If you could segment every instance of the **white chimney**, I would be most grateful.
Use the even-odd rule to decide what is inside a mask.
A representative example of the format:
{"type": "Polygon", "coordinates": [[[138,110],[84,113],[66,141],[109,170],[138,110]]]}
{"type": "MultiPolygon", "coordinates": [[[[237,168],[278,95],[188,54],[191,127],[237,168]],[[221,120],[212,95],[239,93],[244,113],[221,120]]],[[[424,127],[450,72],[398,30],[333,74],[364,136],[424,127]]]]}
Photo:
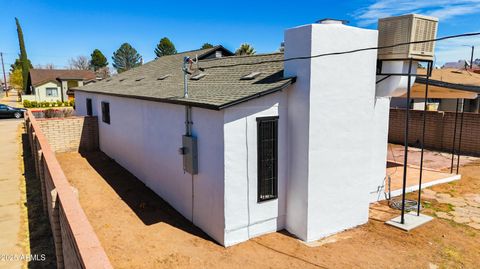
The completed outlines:
{"type": "MultiPolygon", "coordinates": [[[[285,62],[285,76],[297,76],[296,81],[288,91],[289,186],[287,188],[287,207],[286,226],[289,231],[304,240],[311,241],[367,222],[369,209],[369,188],[383,179],[384,173],[379,169],[373,169],[373,158],[376,166],[385,169],[385,159],[374,158],[383,154],[386,141],[381,144],[375,143],[374,138],[378,136],[372,133],[377,123],[382,125],[382,130],[387,131],[389,102],[375,102],[375,83],[377,50],[362,51],[362,52],[290,61],[285,62]],[[380,113],[380,121],[376,120],[376,113],[380,113]]],[[[311,56],[377,46],[377,31],[348,26],[333,20],[328,20],[320,23],[307,25],[285,30],[285,58],[311,56]]]]}

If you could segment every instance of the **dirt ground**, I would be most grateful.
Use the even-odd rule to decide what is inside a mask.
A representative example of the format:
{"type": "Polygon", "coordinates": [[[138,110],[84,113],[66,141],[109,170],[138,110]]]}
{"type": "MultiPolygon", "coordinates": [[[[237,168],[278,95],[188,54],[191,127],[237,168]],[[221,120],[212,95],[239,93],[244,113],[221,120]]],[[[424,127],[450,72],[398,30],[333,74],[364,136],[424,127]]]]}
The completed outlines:
{"type": "MultiPolygon", "coordinates": [[[[100,152],[83,155],[76,153],[62,153],[57,156],[69,180],[79,191],[79,199],[106,252],[115,268],[478,268],[480,257],[480,231],[448,220],[436,219],[409,233],[385,225],[384,221],[398,215],[398,211],[391,209],[383,203],[371,206],[371,218],[367,224],[307,245],[285,232],[271,233],[228,248],[220,246],[181,216],[165,202],[124,169],[100,152]]],[[[461,168],[464,178],[459,182],[437,187],[460,194],[465,191],[480,193],[480,163],[461,168]]],[[[429,207],[425,212],[432,214],[445,207],[441,204],[429,203],[429,207]]]]}

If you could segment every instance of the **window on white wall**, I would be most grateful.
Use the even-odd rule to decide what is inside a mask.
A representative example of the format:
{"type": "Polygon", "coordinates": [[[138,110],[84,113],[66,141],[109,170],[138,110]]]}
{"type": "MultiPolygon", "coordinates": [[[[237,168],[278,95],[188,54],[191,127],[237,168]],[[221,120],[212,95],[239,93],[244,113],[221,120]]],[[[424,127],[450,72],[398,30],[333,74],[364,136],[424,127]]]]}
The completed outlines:
{"type": "Polygon", "coordinates": [[[46,96],[49,97],[58,97],[58,89],[56,88],[46,88],[46,96]]]}
{"type": "Polygon", "coordinates": [[[88,116],[92,116],[93,115],[92,108],[92,99],[88,98],[86,100],[86,104],[87,114],[88,116]]]}
{"type": "Polygon", "coordinates": [[[110,107],[108,102],[101,102],[102,116],[102,121],[105,123],[110,124],[110,107]]]}
{"type": "Polygon", "coordinates": [[[257,118],[257,168],[258,172],[257,201],[260,202],[278,198],[278,117],[263,117],[261,118],[257,118]]]}

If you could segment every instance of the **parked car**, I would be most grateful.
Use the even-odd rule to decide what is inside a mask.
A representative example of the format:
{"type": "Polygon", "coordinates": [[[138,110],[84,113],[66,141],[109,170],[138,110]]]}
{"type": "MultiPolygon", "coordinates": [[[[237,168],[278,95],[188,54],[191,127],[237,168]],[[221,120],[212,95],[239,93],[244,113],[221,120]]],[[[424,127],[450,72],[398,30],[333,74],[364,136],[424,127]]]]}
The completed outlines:
{"type": "Polygon", "coordinates": [[[18,118],[16,119],[23,117],[26,110],[27,109],[21,108],[17,108],[2,104],[0,104],[0,118],[18,118]]]}

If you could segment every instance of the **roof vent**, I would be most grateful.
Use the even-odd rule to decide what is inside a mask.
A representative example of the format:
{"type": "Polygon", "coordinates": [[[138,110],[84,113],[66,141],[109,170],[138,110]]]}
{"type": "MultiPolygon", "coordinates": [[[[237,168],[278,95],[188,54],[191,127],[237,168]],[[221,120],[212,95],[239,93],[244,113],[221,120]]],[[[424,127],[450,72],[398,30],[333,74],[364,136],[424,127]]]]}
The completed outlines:
{"type": "Polygon", "coordinates": [[[139,78],[138,78],[134,81],[138,81],[136,82],[143,80],[145,78],[143,77],[139,78]]]}
{"type": "Polygon", "coordinates": [[[123,79],[119,79],[119,82],[122,82],[127,79],[125,78],[121,78],[123,79]]]}
{"type": "Polygon", "coordinates": [[[171,76],[170,74],[166,74],[166,75],[161,76],[156,79],[158,80],[163,80],[171,76]]]}
{"type": "Polygon", "coordinates": [[[341,20],[329,18],[326,18],[324,19],[319,20],[315,23],[322,24],[342,24],[344,25],[349,23],[349,21],[345,20],[341,20]]]}
{"type": "Polygon", "coordinates": [[[261,75],[261,72],[253,72],[240,78],[242,80],[252,80],[256,78],[260,75],[261,75]]]}
{"type": "Polygon", "coordinates": [[[196,75],[195,75],[190,78],[192,80],[199,80],[207,75],[205,74],[207,73],[200,73],[196,75]]]}

